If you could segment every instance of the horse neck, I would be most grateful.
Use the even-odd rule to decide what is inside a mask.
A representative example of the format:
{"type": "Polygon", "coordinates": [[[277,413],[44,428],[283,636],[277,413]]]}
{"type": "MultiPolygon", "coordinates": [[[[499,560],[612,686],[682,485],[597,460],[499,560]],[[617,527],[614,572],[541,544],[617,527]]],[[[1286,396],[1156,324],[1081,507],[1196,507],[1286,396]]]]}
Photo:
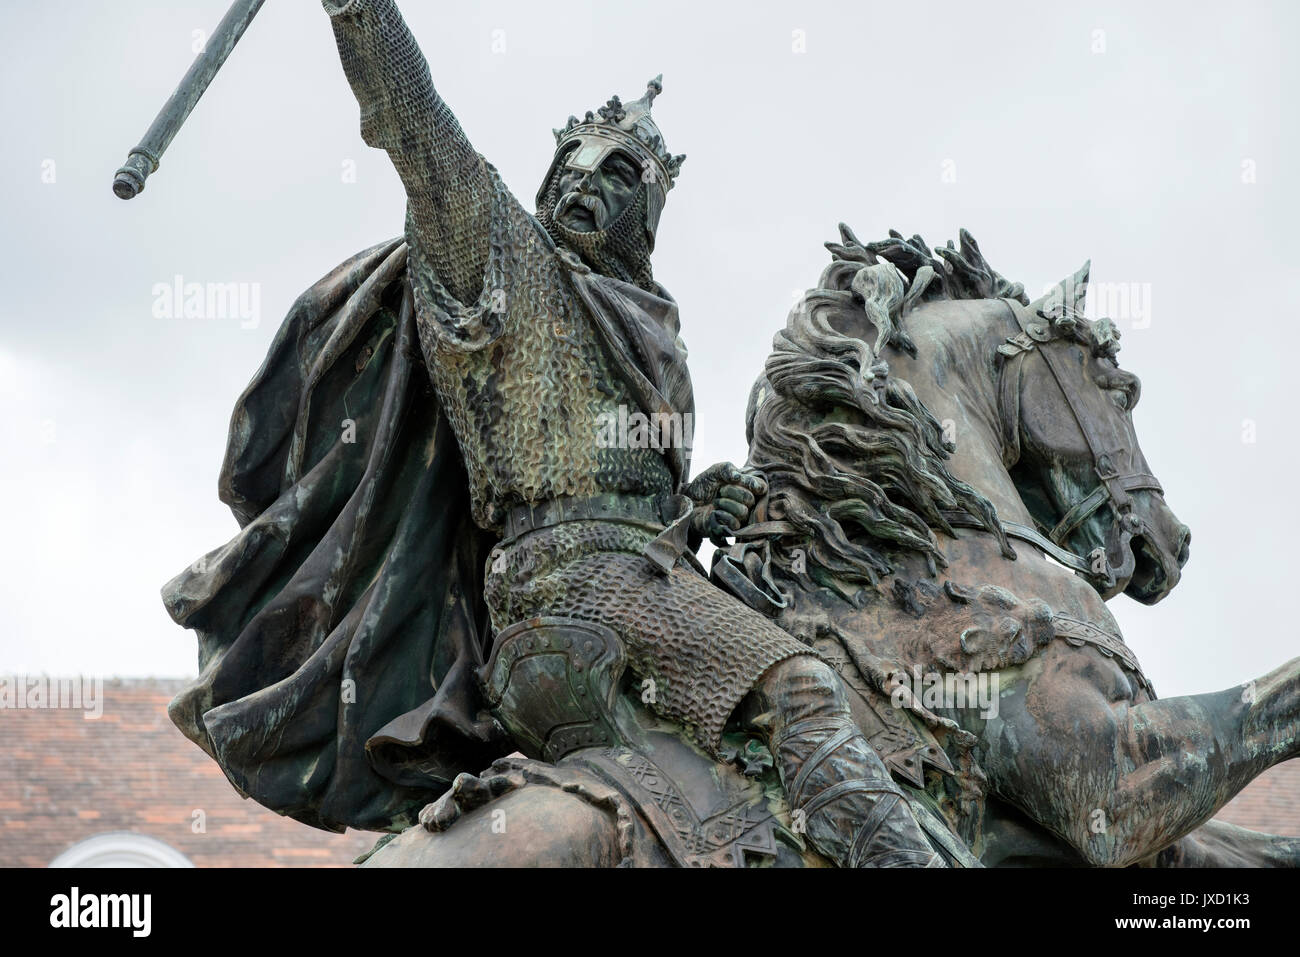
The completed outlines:
{"type": "Polygon", "coordinates": [[[979,491],[995,506],[1000,519],[1032,526],[1032,520],[1002,459],[1003,440],[998,395],[997,347],[1006,340],[1009,317],[1004,304],[997,300],[940,302],[921,306],[908,317],[906,328],[918,347],[917,359],[898,352],[888,358],[893,374],[909,382],[917,395],[956,441],[956,448],[947,464],[950,474],[979,491]]]}

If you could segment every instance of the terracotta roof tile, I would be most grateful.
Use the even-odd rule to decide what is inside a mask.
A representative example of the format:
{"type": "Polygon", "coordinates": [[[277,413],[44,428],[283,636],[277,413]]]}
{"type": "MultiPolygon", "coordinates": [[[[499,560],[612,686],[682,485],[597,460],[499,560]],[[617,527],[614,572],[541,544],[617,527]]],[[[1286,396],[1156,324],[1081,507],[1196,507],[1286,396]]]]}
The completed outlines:
{"type": "Polygon", "coordinates": [[[72,845],[99,834],[125,831],[150,836],[176,849],[197,866],[345,866],[374,844],[379,834],[349,831],[344,836],[321,831],[280,816],[238,795],[208,756],[180,733],[166,716],[166,706],[185,681],[163,679],[111,679],[104,682],[103,717],[87,721],[79,709],[0,709],[0,833],[12,835],[0,844],[0,866],[44,866],[72,845]],[[196,809],[205,812],[205,829],[194,831],[196,809]]]}
{"type": "Polygon", "coordinates": [[[1218,813],[1218,818],[1240,826],[1279,835],[1300,836],[1300,761],[1293,760],[1276,766],[1257,778],[1218,813]]]}
{"type": "MultiPolygon", "coordinates": [[[[165,679],[116,679],[104,682],[103,718],[87,721],[79,710],[0,709],[0,832],[12,836],[0,844],[0,866],[44,866],[70,846],[100,833],[126,831],[147,835],[170,845],[198,866],[345,866],[375,843],[377,834],[350,831],[342,836],[308,827],[241,798],[206,754],[182,736],[166,716],[166,705],[185,682],[165,679]],[[195,833],[195,811],[204,811],[204,828],[195,833]]],[[[1300,761],[1291,761],[1263,774],[1218,814],[1222,820],[1269,833],[1300,836],[1300,761]]]]}

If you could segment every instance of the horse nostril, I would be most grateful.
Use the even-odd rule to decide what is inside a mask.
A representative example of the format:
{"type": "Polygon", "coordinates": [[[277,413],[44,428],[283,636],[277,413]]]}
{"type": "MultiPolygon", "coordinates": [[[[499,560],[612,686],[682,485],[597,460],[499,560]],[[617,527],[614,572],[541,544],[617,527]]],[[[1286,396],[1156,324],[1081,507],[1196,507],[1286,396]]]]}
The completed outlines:
{"type": "Polygon", "coordinates": [[[1180,568],[1184,566],[1189,559],[1191,534],[1188,528],[1184,526],[1182,532],[1180,542],[1181,542],[1177,557],[1177,562],[1180,568]]]}

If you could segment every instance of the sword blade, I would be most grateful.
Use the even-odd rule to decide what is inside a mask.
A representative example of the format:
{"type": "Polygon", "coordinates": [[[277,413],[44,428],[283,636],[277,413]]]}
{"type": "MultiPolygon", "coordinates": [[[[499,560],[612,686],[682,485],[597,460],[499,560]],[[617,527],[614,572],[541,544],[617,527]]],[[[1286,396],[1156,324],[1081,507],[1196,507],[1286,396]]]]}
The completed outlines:
{"type": "Polygon", "coordinates": [[[143,190],[148,176],[157,170],[162,156],[266,0],[236,0],[219,23],[203,50],[197,57],[140,142],[129,154],[125,164],[115,173],[113,192],[123,200],[132,199],[143,190]]]}

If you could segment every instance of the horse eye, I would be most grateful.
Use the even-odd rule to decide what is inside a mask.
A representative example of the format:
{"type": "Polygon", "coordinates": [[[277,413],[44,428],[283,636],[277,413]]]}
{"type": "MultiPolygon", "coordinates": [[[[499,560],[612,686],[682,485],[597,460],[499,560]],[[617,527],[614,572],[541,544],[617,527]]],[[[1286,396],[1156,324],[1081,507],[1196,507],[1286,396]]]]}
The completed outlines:
{"type": "Polygon", "coordinates": [[[1107,393],[1112,402],[1123,411],[1130,412],[1137,406],[1140,395],[1140,381],[1134,376],[1120,372],[1113,359],[1108,362],[1111,368],[1096,377],[1095,381],[1097,386],[1107,393]]]}
{"type": "Polygon", "coordinates": [[[1125,412],[1132,412],[1137,405],[1140,394],[1140,388],[1135,380],[1132,382],[1110,383],[1103,386],[1114,404],[1125,412]]]}

